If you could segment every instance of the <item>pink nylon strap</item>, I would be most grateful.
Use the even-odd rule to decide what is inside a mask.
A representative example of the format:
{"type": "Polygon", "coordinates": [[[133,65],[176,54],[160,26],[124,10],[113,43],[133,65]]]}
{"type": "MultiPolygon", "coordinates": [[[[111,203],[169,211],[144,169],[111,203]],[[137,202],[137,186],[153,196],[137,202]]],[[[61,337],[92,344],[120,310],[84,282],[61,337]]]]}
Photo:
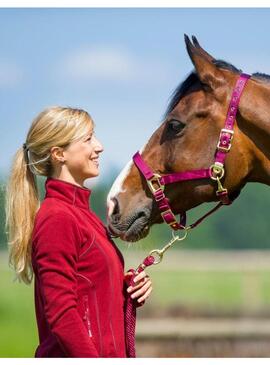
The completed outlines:
{"type": "Polygon", "coordinates": [[[146,163],[145,163],[140,154],[139,151],[134,154],[133,159],[134,162],[138,168],[144,176],[146,180],[151,180],[149,179],[153,178],[154,174],[153,172],[146,163]]]}
{"type": "MultiPolygon", "coordinates": [[[[126,346],[127,358],[136,358],[135,341],[136,319],[136,308],[142,306],[144,302],[139,303],[134,299],[131,298],[131,294],[125,291],[126,295],[125,302],[125,332],[126,346]]],[[[150,266],[154,263],[155,259],[154,257],[150,255],[145,258],[142,264],[140,264],[136,271],[134,269],[130,269],[129,272],[132,272],[133,276],[128,276],[125,281],[127,286],[133,286],[135,285],[134,281],[135,273],[138,273],[144,270],[145,267],[150,266]]]]}
{"type": "MultiPolygon", "coordinates": [[[[163,185],[182,181],[186,181],[190,180],[199,179],[209,178],[211,175],[209,167],[208,169],[194,170],[166,175],[162,176],[159,181],[163,185]]],[[[148,165],[147,165],[138,151],[134,154],[133,159],[134,162],[145,178],[147,180],[149,180],[154,177],[154,173],[153,172],[148,165]]]]}
{"type": "Polygon", "coordinates": [[[164,193],[161,189],[159,189],[153,194],[156,202],[158,206],[160,212],[163,219],[167,224],[171,226],[171,228],[175,230],[184,229],[184,225],[182,225],[182,219],[180,223],[177,222],[175,216],[172,211],[169,204],[169,200],[166,197],[164,193]]]}
{"type": "Polygon", "coordinates": [[[197,170],[182,172],[172,174],[168,175],[165,175],[161,177],[160,182],[164,185],[177,182],[184,181],[199,179],[209,178],[210,176],[210,169],[200,169],[202,170],[197,170]]]}
{"type": "Polygon", "coordinates": [[[232,94],[226,118],[224,127],[221,131],[217,147],[217,151],[215,157],[215,162],[218,162],[224,165],[226,155],[229,151],[231,147],[231,143],[233,138],[233,130],[236,116],[241,96],[245,86],[250,77],[248,74],[242,73],[238,79],[232,94]]]}
{"type": "Polygon", "coordinates": [[[150,180],[154,175],[154,174],[150,168],[145,162],[139,152],[138,150],[134,155],[133,158],[133,160],[136,165],[145,178],[146,180],[150,180]]]}
{"type": "Polygon", "coordinates": [[[221,202],[222,202],[223,205],[230,205],[232,202],[229,197],[228,195],[228,191],[227,190],[224,192],[216,192],[216,194],[221,202]]]}

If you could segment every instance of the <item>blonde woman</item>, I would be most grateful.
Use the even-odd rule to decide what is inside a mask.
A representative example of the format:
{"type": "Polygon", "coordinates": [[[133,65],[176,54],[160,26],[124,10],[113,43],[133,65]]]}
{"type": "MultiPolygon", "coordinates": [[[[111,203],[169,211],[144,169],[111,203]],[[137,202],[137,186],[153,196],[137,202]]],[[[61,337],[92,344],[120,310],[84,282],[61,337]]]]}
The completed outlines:
{"type": "Polygon", "coordinates": [[[124,263],[122,255],[108,234],[105,226],[89,207],[90,190],[83,185],[85,179],[97,176],[99,172],[99,155],[104,149],[95,136],[93,122],[88,113],[84,110],[60,107],[52,107],[41,112],[32,123],[25,142],[15,155],[7,187],[6,216],[10,249],[10,262],[13,266],[18,278],[28,284],[35,278],[35,309],[40,342],[34,357],[126,357],[124,318],[124,304],[127,291],[132,292],[132,296],[141,304],[148,298],[152,290],[151,281],[144,271],[137,275],[135,287],[127,289],[125,285],[124,263]],[[35,175],[47,176],[45,185],[46,193],[45,198],[40,204],[35,175]]]}

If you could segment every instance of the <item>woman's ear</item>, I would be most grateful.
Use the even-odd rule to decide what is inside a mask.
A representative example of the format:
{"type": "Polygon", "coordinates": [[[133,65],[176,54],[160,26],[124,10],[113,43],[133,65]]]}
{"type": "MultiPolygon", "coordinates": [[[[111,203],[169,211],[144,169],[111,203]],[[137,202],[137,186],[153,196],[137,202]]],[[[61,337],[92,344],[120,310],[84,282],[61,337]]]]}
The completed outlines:
{"type": "Polygon", "coordinates": [[[214,91],[221,86],[225,85],[225,80],[222,73],[216,66],[213,62],[215,59],[202,48],[197,40],[194,36],[192,37],[193,43],[185,33],[185,42],[187,51],[192,62],[194,66],[198,76],[202,84],[205,85],[213,91],[214,91]]]}
{"type": "Polygon", "coordinates": [[[58,147],[54,146],[56,147],[51,147],[50,151],[51,153],[51,158],[52,158],[54,162],[64,162],[65,160],[63,152],[64,152],[63,149],[64,148],[58,147]]]}

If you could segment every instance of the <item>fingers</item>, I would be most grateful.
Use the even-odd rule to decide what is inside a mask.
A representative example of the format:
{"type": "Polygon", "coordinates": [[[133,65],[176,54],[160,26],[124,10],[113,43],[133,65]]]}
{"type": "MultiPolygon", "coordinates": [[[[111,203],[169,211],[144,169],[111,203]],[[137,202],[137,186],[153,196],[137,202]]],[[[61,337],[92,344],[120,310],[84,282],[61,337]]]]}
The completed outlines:
{"type": "Polygon", "coordinates": [[[132,276],[134,274],[130,271],[129,271],[125,273],[125,278],[129,276],[132,276]]]}
{"type": "MultiPolygon", "coordinates": [[[[152,287],[152,283],[148,275],[145,271],[143,271],[138,274],[137,274],[133,280],[138,285],[130,286],[128,287],[127,292],[132,293],[130,298],[134,299],[138,298],[136,301],[141,302],[148,298],[153,289],[152,287]]],[[[129,272],[125,274],[127,275],[126,276],[132,275],[133,274],[129,272]]]]}
{"type": "Polygon", "coordinates": [[[152,285],[146,292],[143,296],[138,299],[138,302],[141,302],[145,300],[149,297],[151,292],[152,292],[152,288],[153,290],[152,285]]]}
{"type": "Polygon", "coordinates": [[[138,274],[135,276],[134,281],[135,282],[137,282],[141,280],[145,277],[148,276],[144,270],[142,271],[138,274]]]}
{"type": "Polygon", "coordinates": [[[137,285],[133,286],[129,286],[127,290],[130,294],[131,293],[139,289],[143,286],[144,286],[144,284],[150,280],[149,276],[147,276],[141,280],[137,285]]]}
{"type": "MultiPolygon", "coordinates": [[[[145,271],[143,271],[141,272],[135,276],[134,280],[133,278],[134,283],[138,283],[138,284],[133,286],[129,286],[127,290],[129,293],[134,291],[140,288],[144,285],[145,282],[149,280],[149,276],[147,275],[145,271]]],[[[131,274],[132,276],[132,273],[131,274]]]]}
{"type": "Polygon", "coordinates": [[[137,290],[133,293],[132,292],[131,298],[137,298],[143,295],[149,288],[152,284],[150,280],[145,283],[144,284],[141,288],[137,290]]]}
{"type": "Polygon", "coordinates": [[[145,282],[143,286],[138,290],[134,292],[131,296],[132,299],[139,298],[138,301],[139,302],[146,299],[150,294],[152,290],[152,284],[151,280],[147,280],[149,281],[145,282]]]}

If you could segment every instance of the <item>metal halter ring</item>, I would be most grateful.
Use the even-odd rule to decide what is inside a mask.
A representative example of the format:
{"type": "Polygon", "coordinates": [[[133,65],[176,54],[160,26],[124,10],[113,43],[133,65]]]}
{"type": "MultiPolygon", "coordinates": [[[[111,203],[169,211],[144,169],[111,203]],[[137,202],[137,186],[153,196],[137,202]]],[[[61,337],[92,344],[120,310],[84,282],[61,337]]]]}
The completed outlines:
{"type": "Polygon", "coordinates": [[[215,181],[219,179],[219,180],[223,178],[225,171],[222,163],[215,162],[215,164],[211,165],[210,168],[210,178],[215,181]]]}
{"type": "Polygon", "coordinates": [[[172,236],[175,241],[181,241],[185,239],[187,237],[188,231],[189,230],[191,229],[191,226],[186,226],[184,229],[184,235],[181,237],[178,236],[180,235],[175,235],[175,231],[172,231],[172,236]]]}

